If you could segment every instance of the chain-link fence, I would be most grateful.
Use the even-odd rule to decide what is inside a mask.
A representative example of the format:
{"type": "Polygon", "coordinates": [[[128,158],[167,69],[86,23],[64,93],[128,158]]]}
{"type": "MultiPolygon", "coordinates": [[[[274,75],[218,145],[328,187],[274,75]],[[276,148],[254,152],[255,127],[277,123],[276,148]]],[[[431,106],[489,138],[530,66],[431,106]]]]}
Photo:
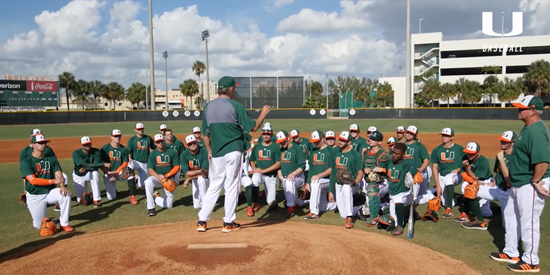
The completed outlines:
{"type": "Polygon", "coordinates": [[[260,108],[264,105],[269,105],[273,108],[302,108],[305,98],[304,77],[234,77],[235,81],[239,84],[234,100],[239,102],[248,109],[260,108]]]}

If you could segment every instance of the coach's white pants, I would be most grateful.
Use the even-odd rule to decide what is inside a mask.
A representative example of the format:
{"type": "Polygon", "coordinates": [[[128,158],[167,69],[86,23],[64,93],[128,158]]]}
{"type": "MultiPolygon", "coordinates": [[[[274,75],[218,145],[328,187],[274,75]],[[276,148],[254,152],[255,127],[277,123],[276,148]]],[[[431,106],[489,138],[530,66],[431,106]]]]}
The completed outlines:
{"type": "MultiPolygon", "coordinates": [[[[117,181],[125,181],[122,177],[122,172],[118,172],[120,173],[112,175],[104,174],[103,179],[105,187],[107,199],[112,200],[116,199],[117,195],[117,181]],[[116,181],[110,182],[110,178],[114,176],[115,180],[116,181]]],[[[133,177],[129,177],[128,179],[133,179],[133,177]]]]}
{"type": "Polygon", "coordinates": [[[154,189],[163,187],[160,182],[156,177],[150,176],[145,181],[145,190],[147,201],[146,206],[147,204],[147,209],[155,209],[155,204],[163,208],[171,208],[173,203],[173,193],[169,192],[164,187],[162,196],[154,197],[154,189]]]}
{"type": "Polygon", "coordinates": [[[196,210],[197,209],[201,208],[208,188],[209,180],[201,176],[197,178],[192,180],[192,190],[193,206],[196,210]]]}
{"type": "Polygon", "coordinates": [[[339,213],[342,218],[352,217],[357,213],[360,207],[353,207],[353,196],[357,191],[359,187],[357,186],[352,186],[344,184],[344,185],[335,183],[336,202],[339,213]]]}
{"type": "MultiPolygon", "coordinates": [[[[496,200],[500,197],[493,197],[491,194],[491,189],[501,189],[497,187],[490,187],[486,185],[494,181],[493,178],[482,181],[477,181],[480,183],[478,192],[477,197],[480,198],[479,203],[483,217],[492,217],[493,215],[492,211],[490,207],[490,201],[496,200]],[[481,185],[482,182],[485,185],[481,185]]],[[[463,182],[461,188],[461,193],[464,194],[464,188],[470,183],[466,182],[463,182]]],[[[503,202],[500,199],[499,201],[501,203],[503,202]]],[[[500,205],[505,205],[505,201],[504,204],[500,205]]],[[[504,223],[504,218],[503,221],[504,223]]]]}
{"type": "Polygon", "coordinates": [[[327,197],[328,192],[329,188],[329,178],[322,178],[316,181],[312,181],[310,184],[310,188],[311,190],[309,204],[310,212],[314,214],[318,215],[322,212],[330,211],[336,209],[336,202],[331,202],[333,203],[328,202],[327,197]]]}
{"type": "Polygon", "coordinates": [[[128,168],[133,169],[135,174],[138,176],[138,187],[140,187],[141,188],[145,186],[145,181],[148,177],[147,167],[147,163],[137,162],[139,161],[133,160],[132,161],[128,163],[128,168]]]}
{"type": "MultiPolygon", "coordinates": [[[[461,182],[462,182],[462,176],[458,173],[451,173],[444,176],[440,174],[438,175],[439,179],[439,187],[440,185],[442,191],[441,196],[441,201],[443,207],[444,205],[444,208],[446,204],[445,201],[445,189],[448,188],[453,188],[461,182]]],[[[452,205],[453,207],[455,206],[455,202],[453,197],[452,205]]]]}
{"type": "Polygon", "coordinates": [[[60,216],[59,220],[61,226],[69,226],[69,216],[71,208],[71,198],[72,194],[70,193],[66,196],[61,196],[59,187],[54,189],[50,190],[48,194],[36,195],[32,195],[27,192],[26,197],[27,203],[26,201],[27,207],[31,215],[33,227],[36,229],[40,229],[41,227],[42,219],[46,217],[46,211],[48,204],[58,204],[60,209],[60,216]]]}
{"type": "Polygon", "coordinates": [[[277,177],[275,176],[267,176],[263,174],[258,173],[254,173],[252,177],[252,184],[257,187],[261,184],[265,184],[266,202],[268,205],[275,201],[276,201],[276,193],[277,177]]]}
{"type": "Polygon", "coordinates": [[[88,171],[85,175],[81,177],[77,175],[73,172],[73,183],[76,197],[78,202],[80,202],[80,197],[85,191],[86,193],[88,189],[86,183],[89,182],[92,190],[93,200],[96,201],[101,201],[100,184],[99,179],[99,175],[98,171],[88,171]]]}
{"type": "Polygon", "coordinates": [[[410,192],[403,192],[393,196],[390,195],[390,204],[389,202],[390,210],[390,215],[394,220],[397,225],[398,218],[396,214],[395,207],[395,205],[400,203],[404,205],[405,207],[410,205],[410,204],[412,200],[411,199],[410,192]]]}
{"type": "MultiPolygon", "coordinates": [[[[526,263],[533,265],[539,265],[539,260],[538,253],[540,241],[540,217],[545,205],[545,197],[536,191],[534,187],[530,184],[526,184],[520,187],[512,187],[508,190],[509,196],[504,210],[505,228],[505,249],[502,251],[512,257],[519,257],[518,244],[518,240],[521,238],[523,245],[523,254],[521,260],[526,263]]],[[[550,188],[550,178],[544,178],[544,186],[548,191],[550,188]]]]}
{"type": "Polygon", "coordinates": [[[225,215],[223,219],[225,223],[232,223],[236,218],[236,209],[239,193],[243,161],[243,153],[239,151],[234,151],[223,156],[211,159],[209,173],[209,184],[201,209],[198,214],[199,221],[208,221],[223,187],[225,191],[225,196],[224,205],[225,215]]]}
{"type": "Polygon", "coordinates": [[[422,179],[423,177],[423,182],[419,184],[414,184],[413,187],[414,201],[416,205],[425,204],[431,199],[433,198],[433,194],[428,190],[429,184],[432,177],[432,171],[430,167],[429,166],[421,173],[422,179]]]}
{"type": "Polygon", "coordinates": [[[292,180],[288,180],[287,178],[284,178],[284,193],[286,201],[286,206],[289,207],[293,207],[296,205],[300,206],[304,205],[304,201],[298,198],[298,188],[302,187],[303,186],[305,181],[303,172],[300,176],[296,177],[292,180]]]}

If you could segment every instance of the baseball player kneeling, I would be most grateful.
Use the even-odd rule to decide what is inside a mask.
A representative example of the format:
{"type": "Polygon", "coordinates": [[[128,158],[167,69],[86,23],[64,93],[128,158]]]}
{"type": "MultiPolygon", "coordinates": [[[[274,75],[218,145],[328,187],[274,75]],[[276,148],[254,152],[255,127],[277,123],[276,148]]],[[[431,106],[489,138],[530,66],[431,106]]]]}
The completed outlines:
{"type": "MultiPolygon", "coordinates": [[[[182,152],[180,157],[181,167],[181,172],[185,178],[183,185],[186,189],[191,181],[192,185],[192,190],[193,206],[196,210],[202,207],[202,202],[207,191],[209,182],[208,177],[209,164],[208,159],[208,154],[205,148],[199,146],[199,142],[194,135],[188,135],[185,139],[188,149],[182,152]]],[[[175,176],[176,180],[178,175],[175,176]]]]}
{"type": "Polygon", "coordinates": [[[345,227],[348,229],[353,228],[353,222],[352,217],[356,214],[360,207],[354,207],[353,202],[353,195],[357,192],[359,183],[363,180],[364,173],[363,170],[363,165],[360,154],[350,146],[350,133],[346,131],[340,132],[338,144],[339,151],[334,150],[330,161],[331,169],[331,182],[329,186],[329,190],[328,199],[330,203],[335,201],[334,192],[336,195],[336,200],[338,212],[342,218],[345,218],[345,227]]]}
{"type": "Polygon", "coordinates": [[[298,145],[294,144],[288,133],[285,131],[280,131],[276,135],[277,139],[276,143],[280,144],[281,150],[281,158],[280,162],[281,168],[278,172],[278,176],[284,185],[284,194],[286,199],[287,215],[287,219],[295,216],[294,212],[295,208],[303,206],[304,204],[303,200],[299,199],[297,189],[304,186],[305,154],[302,148],[298,145]]]}
{"type": "Polygon", "coordinates": [[[400,235],[403,233],[406,209],[405,208],[410,205],[413,199],[411,195],[413,184],[417,184],[423,182],[422,177],[415,166],[413,161],[403,159],[407,148],[405,144],[401,143],[397,143],[392,150],[391,160],[383,163],[381,167],[372,168],[373,172],[381,172],[386,174],[388,178],[390,199],[390,214],[392,222],[395,222],[395,227],[391,232],[392,235],[400,235]]]}
{"type": "MultiPolygon", "coordinates": [[[[252,186],[258,186],[261,184],[265,184],[265,192],[266,202],[268,206],[268,211],[275,209],[277,205],[276,196],[277,172],[280,168],[280,159],[281,151],[280,146],[273,142],[273,133],[271,128],[263,126],[262,133],[261,142],[259,142],[254,146],[250,155],[250,160],[249,162],[253,173],[252,178],[252,186]]],[[[244,179],[243,181],[243,187],[244,185],[244,179]]]]}
{"type": "Polygon", "coordinates": [[[175,150],[168,150],[165,144],[163,134],[156,134],[154,137],[154,143],[157,148],[150,153],[147,164],[149,177],[145,181],[145,189],[147,201],[148,216],[156,216],[155,204],[163,208],[171,208],[173,201],[173,192],[175,191],[177,184],[174,180],[174,176],[180,172],[180,159],[175,150]],[[161,197],[158,192],[154,192],[154,188],[164,187],[164,191],[161,197]]]}
{"type": "Polygon", "coordinates": [[[74,151],[72,155],[74,165],[73,176],[72,174],[74,188],[76,193],[77,201],[83,205],[91,204],[91,202],[86,183],[90,182],[92,191],[93,201],[94,208],[101,206],[101,198],[99,176],[98,170],[101,169],[104,173],[108,173],[108,171],[104,164],[100,149],[92,147],[92,140],[87,136],[81,137],[81,148],[74,151]]]}

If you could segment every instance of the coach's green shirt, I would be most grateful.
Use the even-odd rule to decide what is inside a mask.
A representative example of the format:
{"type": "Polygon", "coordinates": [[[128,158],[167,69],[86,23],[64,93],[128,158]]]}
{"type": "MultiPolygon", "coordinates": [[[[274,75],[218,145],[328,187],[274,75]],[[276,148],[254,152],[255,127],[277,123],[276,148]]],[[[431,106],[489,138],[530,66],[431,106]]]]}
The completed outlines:
{"type": "Polygon", "coordinates": [[[353,150],[355,150],[361,153],[360,150],[360,149],[366,145],[368,146],[367,141],[365,138],[358,136],[357,139],[355,139],[350,142],[350,146],[352,146],[353,150]]]}
{"type": "MultiPolygon", "coordinates": [[[[510,188],[509,184],[505,179],[501,171],[500,170],[500,162],[496,156],[495,158],[495,163],[494,167],[493,172],[495,172],[495,181],[497,186],[503,190],[506,191],[510,188]]],[[[513,157],[512,155],[504,154],[503,157],[507,167],[509,168],[509,163],[513,157]]]]}
{"type": "Polygon", "coordinates": [[[442,144],[438,146],[432,151],[430,159],[432,163],[438,163],[438,171],[441,176],[445,176],[451,172],[456,169],[462,169],[463,165],[462,162],[464,158],[465,154],[463,151],[463,146],[456,144],[449,148],[444,148],[442,144]]]}
{"type": "MultiPolygon", "coordinates": [[[[523,128],[514,142],[514,147],[511,155],[513,156],[512,161],[509,162],[509,166],[510,182],[511,186],[521,186],[529,184],[534,174],[534,166],[539,163],[544,162],[550,162],[550,142],[548,130],[542,119],[528,126],[524,126],[523,128]]],[[[548,169],[542,178],[549,177],[549,170],[548,169]]]]}
{"type": "MultiPolygon", "coordinates": [[[[186,150],[183,144],[180,140],[176,139],[175,139],[172,144],[167,144],[169,143],[165,142],[166,147],[169,149],[175,150],[177,154],[177,155],[181,155],[181,153],[185,150],[186,150]]],[[[200,142],[199,145],[200,147],[200,142]]]]}
{"type": "Polygon", "coordinates": [[[34,195],[40,195],[47,194],[53,189],[57,187],[57,185],[53,184],[45,186],[37,186],[30,183],[26,177],[30,175],[30,176],[34,178],[47,179],[55,179],[55,173],[61,170],[60,164],[56,158],[51,156],[40,159],[36,158],[31,155],[27,158],[23,159],[21,163],[21,172],[22,178],[25,178],[25,189],[29,194],[34,195]]]}
{"type": "Polygon", "coordinates": [[[101,148],[102,159],[104,163],[110,163],[109,171],[111,172],[115,171],[125,162],[129,161],[128,153],[125,147],[121,144],[116,148],[111,145],[111,143],[108,143],[101,148]]]}
{"type": "MultiPolygon", "coordinates": [[[[352,173],[355,178],[359,171],[363,169],[363,165],[361,157],[357,151],[351,148],[348,152],[337,151],[333,151],[332,157],[330,162],[331,168],[331,178],[329,186],[329,191],[334,193],[335,189],[335,183],[341,185],[341,183],[336,182],[336,176],[337,170],[346,170],[352,173]]],[[[348,150],[347,148],[344,150],[348,150]]]]}
{"type": "MultiPolygon", "coordinates": [[[[250,158],[250,161],[255,163],[255,166],[260,169],[266,169],[270,167],[280,161],[281,157],[281,149],[279,145],[273,142],[266,146],[261,142],[253,147],[250,158]]],[[[264,174],[267,176],[276,176],[278,171],[272,171],[274,172],[264,174]]]]}
{"type": "Polygon", "coordinates": [[[405,184],[405,178],[407,173],[411,173],[411,176],[415,177],[413,176],[419,171],[414,165],[413,160],[407,160],[403,159],[400,163],[395,163],[391,158],[389,161],[384,163],[384,167],[381,167],[386,169],[386,174],[388,177],[388,193],[392,196],[400,194],[400,193],[409,192],[410,190],[405,184]]]}
{"type": "Polygon", "coordinates": [[[158,151],[158,149],[156,149],[151,152],[148,159],[147,164],[148,169],[153,169],[159,174],[164,175],[170,172],[176,166],[180,165],[180,157],[176,154],[175,150],[166,149],[166,151],[162,152],[158,151]]]}
{"type": "MultiPolygon", "coordinates": [[[[470,165],[470,168],[476,177],[480,180],[486,180],[492,178],[493,178],[493,176],[490,170],[489,162],[487,158],[481,155],[473,162],[468,161],[470,165]]],[[[466,171],[465,168],[462,168],[463,171],[466,171]]]]}
{"type": "Polygon", "coordinates": [[[412,160],[414,166],[419,169],[422,165],[423,164],[423,160],[428,159],[429,161],[430,157],[426,148],[423,144],[417,141],[415,141],[410,145],[405,143],[406,147],[407,147],[406,152],[404,159],[412,160]]]}
{"type": "Polygon", "coordinates": [[[292,145],[286,149],[281,149],[281,156],[280,160],[281,168],[281,173],[283,177],[286,177],[300,167],[304,172],[305,168],[305,156],[303,152],[302,148],[296,145],[292,145]]]}
{"type": "Polygon", "coordinates": [[[185,150],[180,156],[180,161],[181,165],[180,167],[181,171],[181,175],[185,176],[188,171],[194,171],[199,170],[203,168],[207,170],[209,169],[208,154],[206,149],[198,147],[198,152],[194,153],[190,150],[185,150]]]}
{"type": "Polygon", "coordinates": [[[104,166],[103,160],[100,149],[92,147],[88,153],[86,153],[80,148],[74,151],[72,155],[74,166],[74,174],[81,177],[86,175],[90,171],[97,171],[100,167],[104,166]],[[79,169],[83,167],[87,170],[83,173],[79,173],[79,169]]]}
{"type": "Polygon", "coordinates": [[[126,147],[132,159],[142,163],[146,163],[150,154],[150,149],[152,150],[156,148],[153,140],[149,135],[145,135],[140,138],[136,136],[133,136],[129,139],[126,147]]]}
{"type": "MultiPolygon", "coordinates": [[[[25,146],[27,147],[23,148],[20,154],[20,162],[25,158],[32,156],[33,148],[30,146],[25,146]]],[[[44,155],[46,157],[56,157],[55,153],[54,152],[50,146],[46,146],[45,148],[44,155]]]]}
{"type": "MultiPolygon", "coordinates": [[[[331,167],[330,162],[333,151],[332,147],[326,146],[325,148],[319,149],[316,147],[310,151],[309,164],[310,168],[308,174],[308,178],[306,179],[306,183],[311,183],[311,178],[314,176],[324,172],[331,167]]],[[[330,174],[327,176],[330,177],[330,174]]]]}

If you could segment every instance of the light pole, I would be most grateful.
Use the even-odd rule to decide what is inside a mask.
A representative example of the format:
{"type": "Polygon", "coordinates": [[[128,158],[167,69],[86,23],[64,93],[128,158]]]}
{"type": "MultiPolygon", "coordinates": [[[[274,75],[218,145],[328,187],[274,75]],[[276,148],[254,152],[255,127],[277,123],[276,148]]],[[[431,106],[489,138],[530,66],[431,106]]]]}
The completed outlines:
{"type": "Polygon", "coordinates": [[[206,62],[206,78],[207,86],[206,84],[207,98],[207,102],[211,101],[210,100],[210,94],[209,87],[210,89],[209,72],[209,65],[208,48],[208,44],[209,32],[210,31],[206,30],[204,32],[203,30],[201,37],[202,37],[202,41],[205,41],[206,62]]]}
{"type": "Polygon", "coordinates": [[[149,0],[149,44],[150,66],[150,84],[151,88],[150,91],[151,101],[150,99],[151,105],[151,110],[156,110],[155,95],[155,83],[154,62],[154,52],[153,31],[153,19],[152,4],[152,0],[149,0]]]}
{"type": "Polygon", "coordinates": [[[163,51],[163,57],[165,60],[165,86],[166,90],[165,95],[165,109],[168,110],[168,85],[167,68],[167,63],[168,53],[167,51],[163,51]]]}
{"type": "Polygon", "coordinates": [[[420,18],[419,21],[419,33],[422,33],[422,24],[423,18],[420,18]]]}
{"type": "MultiPolygon", "coordinates": [[[[148,88],[147,81],[145,82],[146,92],[146,104],[145,109],[148,110],[149,108],[149,103],[148,92],[148,88]]],[[[145,67],[145,77],[147,80],[147,52],[145,49],[144,53],[145,57],[145,63],[144,61],[145,67]]]]}
{"type": "Polygon", "coordinates": [[[406,99],[405,103],[407,108],[412,107],[411,80],[412,76],[411,75],[411,50],[410,27],[410,0],[407,0],[407,14],[406,19],[407,17],[406,28],[406,52],[407,50],[406,57],[406,99]]]}

